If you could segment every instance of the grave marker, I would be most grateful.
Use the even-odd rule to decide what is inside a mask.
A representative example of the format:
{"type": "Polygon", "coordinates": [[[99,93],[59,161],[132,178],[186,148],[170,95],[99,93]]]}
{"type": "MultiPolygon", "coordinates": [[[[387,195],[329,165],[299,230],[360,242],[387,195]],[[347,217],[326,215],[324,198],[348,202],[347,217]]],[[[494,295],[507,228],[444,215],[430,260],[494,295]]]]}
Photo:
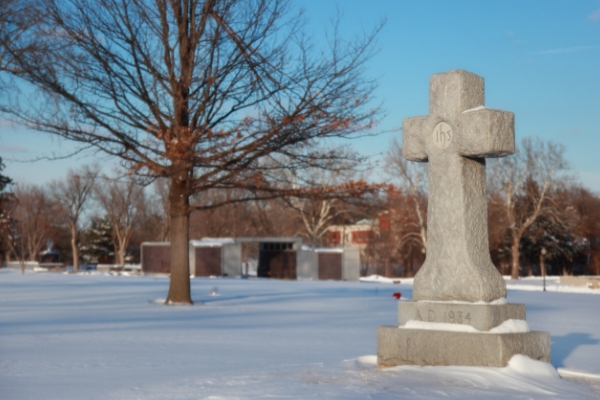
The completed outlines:
{"type": "Polygon", "coordinates": [[[492,263],[489,254],[485,173],[485,158],[505,156],[514,153],[514,113],[484,108],[484,79],[469,72],[458,70],[432,76],[430,86],[430,112],[428,116],[408,118],[403,121],[403,156],[409,160],[429,163],[428,245],[426,261],[415,278],[413,290],[413,300],[453,300],[474,302],[479,301],[489,302],[506,296],[504,280],[492,263]]]}
{"type": "Polygon", "coordinates": [[[425,263],[416,276],[413,287],[413,301],[398,303],[400,326],[379,327],[377,332],[378,364],[382,367],[411,364],[424,365],[505,366],[514,354],[523,354],[537,360],[550,361],[550,335],[546,332],[530,332],[525,323],[525,305],[506,303],[506,286],[502,277],[492,263],[489,253],[485,172],[485,158],[506,156],[514,153],[514,114],[507,112],[484,108],[484,79],[467,71],[457,70],[432,76],[430,82],[430,111],[428,116],[408,118],[403,121],[403,156],[409,160],[429,163],[428,243],[425,263]],[[470,325],[472,332],[456,331],[457,327],[447,324],[470,325]],[[408,321],[416,321],[418,330],[406,325],[408,321]]]}

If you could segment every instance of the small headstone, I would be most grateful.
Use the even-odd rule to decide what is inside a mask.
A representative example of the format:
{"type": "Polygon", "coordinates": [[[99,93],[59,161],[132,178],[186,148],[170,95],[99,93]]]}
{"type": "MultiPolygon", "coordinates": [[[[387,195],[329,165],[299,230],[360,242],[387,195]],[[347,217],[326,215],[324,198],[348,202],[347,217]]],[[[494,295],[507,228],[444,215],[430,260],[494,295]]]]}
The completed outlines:
{"type": "Polygon", "coordinates": [[[538,360],[550,361],[550,335],[545,332],[515,331],[508,333],[499,326],[510,320],[508,326],[525,326],[525,305],[506,304],[506,287],[503,278],[491,262],[488,239],[485,158],[506,156],[514,153],[514,113],[484,108],[484,79],[467,71],[457,70],[431,76],[430,84],[430,108],[428,116],[408,118],[403,121],[403,156],[409,160],[429,163],[428,243],[425,263],[416,276],[413,287],[413,302],[399,302],[399,323],[401,328],[410,321],[420,329],[400,329],[396,327],[379,327],[377,332],[378,352],[378,364],[382,367],[408,364],[435,365],[505,366],[514,354],[523,354],[538,360]],[[439,330],[445,324],[470,325],[457,330],[439,330]]]}

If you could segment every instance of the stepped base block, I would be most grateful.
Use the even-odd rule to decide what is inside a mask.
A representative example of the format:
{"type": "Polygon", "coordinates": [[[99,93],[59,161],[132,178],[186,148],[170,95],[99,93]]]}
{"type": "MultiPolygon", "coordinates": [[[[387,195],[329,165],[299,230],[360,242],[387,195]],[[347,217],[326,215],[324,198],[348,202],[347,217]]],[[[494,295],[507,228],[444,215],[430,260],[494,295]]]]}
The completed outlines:
{"type": "Polygon", "coordinates": [[[546,332],[510,333],[503,334],[473,333],[411,329],[401,329],[396,326],[380,326],[377,330],[377,352],[379,368],[383,368],[404,365],[414,365],[447,366],[451,365],[468,366],[505,367],[513,355],[520,354],[528,356],[533,359],[548,362],[550,361],[550,334],[546,332]]]}
{"type": "Polygon", "coordinates": [[[398,302],[399,321],[399,325],[404,325],[407,321],[412,320],[470,325],[480,331],[488,331],[509,319],[525,320],[526,313],[524,304],[508,304],[500,305],[470,304],[441,302],[411,301],[411,302],[398,302]]]}

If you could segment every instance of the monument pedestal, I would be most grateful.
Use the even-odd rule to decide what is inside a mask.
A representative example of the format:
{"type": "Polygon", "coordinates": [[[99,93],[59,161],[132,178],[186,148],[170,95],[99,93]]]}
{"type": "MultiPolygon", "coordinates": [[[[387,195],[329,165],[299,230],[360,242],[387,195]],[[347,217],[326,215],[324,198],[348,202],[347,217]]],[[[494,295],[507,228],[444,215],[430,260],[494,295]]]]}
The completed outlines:
{"type": "Polygon", "coordinates": [[[480,333],[443,330],[409,329],[396,326],[387,326],[377,327],[377,344],[378,364],[380,368],[402,365],[445,365],[505,367],[513,355],[520,354],[528,356],[533,359],[550,362],[550,333],[544,332],[487,333],[492,329],[511,319],[518,320],[525,320],[525,306],[521,304],[474,304],[451,302],[413,302],[399,302],[399,322],[402,327],[409,320],[473,326],[480,333]]]}

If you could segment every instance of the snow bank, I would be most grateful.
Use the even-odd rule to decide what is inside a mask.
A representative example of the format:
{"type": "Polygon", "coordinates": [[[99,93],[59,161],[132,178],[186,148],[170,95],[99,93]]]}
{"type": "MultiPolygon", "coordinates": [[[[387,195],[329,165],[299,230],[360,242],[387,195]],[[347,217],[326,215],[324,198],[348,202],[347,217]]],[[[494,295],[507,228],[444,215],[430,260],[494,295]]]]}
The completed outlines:
{"type": "Polygon", "coordinates": [[[503,334],[506,333],[519,333],[530,332],[530,329],[526,321],[510,319],[510,320],[505,321],[500,325],[488,331],[480,331],[470,325],[460,324],[444,323],[410,320],[403,325],[398,326],[401,329],[418,329],[427,330],[450,331],[460,332],[477,333],[503,334]]]}
{"type": "MultiPolygon", "coordinates": [[[[573,286],[560,283],[560,277],[556,276],[551,276],[546,278],[546,291],[551,292],[590,294],[600,295],[600,289],[594,289],[583,286],[573,286]]],[[[506,282],[506,286],[507,290],[524,291],[543,291],[543,279],[540,277],[523,277],[517,280],[511,280],[511,276],[503,276],[506,282]]],[[[371,276],[359,278],[359,282],[370,283],[376,283],[389,284],[398,283],[412,285],[415,278],[389,278],[378,275],[369,275],[371,276]]],[[[499,299],[490,303],[480,302],[474,304],[507,304],[505,299],[499,299]]],[[[474,303],[463,302],[469,304],[474,303]]],[[[460,304],[461,302],[454,302],[460,304]]]]}
{"type": "Polygon", "coordinates": [[[376,366],[378,365],[377,360],[377,356],[375,355],[365,355],[367,356],[362,356],[357,358],[356,361],[357,362],[361,364],[367,365],[376,366]]]}
{"type": "Polygon", "coordinates": [[[589,382],[596,385],[600,384],[600,374],[595,374],[573,370],[562,368],[557,368],[558,374],[563,378],[567,379],[571,379],[579,381],[589,382]]]}
{"type": "MultiPolygon", "coordinates": [[[[487,368],[452,366],[402,366],[384,369],[383,372],[390,375],[390,389],[393,390],[394,381],[398,384],[405,384],[407,390],[402,394],[397,394],[399,398],[416,398],[420,399],[435,398],[454,398],[458,399],[487,398],[503,400],[508,398],[531,399],[592,399],[598,395],[598,387],[588,387],[561,379],[558,372],[551,364],[535,360],[523,355],[514,355],[505,368],[487,368]],[[441,388],[436,385],[443,384],[441,388]]],[[[390,398],[395,397],[389,392],[390,398]]],[[[358,367],[363,366],[357,362],[358,367]]]]}
{"type": "MultiPolygon", "coordinates": [[[[507,366],[502,368],[490,367],[477,368],[477,367],[443,366],[439,367],[420,367],[423,368],[432,368],[458,371],[465,370],[471,370],[478,369],[497,372],[501,374],[517,374],[524,378],[533,377],[542,378],[550,380],[560,380],[559,372],[549,363],[531,359],[530,357],[518,354],[510,358],[507,366]]],[[[357,361],[366,364],[372,362],[372,357],[375,357],[375,363],[377,356],[362,356],[357,359],[357,361]]],[[[403,366],[386,369],[389,370],[397,370],[409,368],[415,368],[412,366],[403,366]]]]}
{"type": "MultiPolygon", "coordinates": [[[[546,287],[546,291],[551,292],[573,293],[590,294],[595,294],[600,295],[600,289],[595,289],[583,286],[576,286],[566,285],[558,283],[554,284],[549,284],[547,281],[546,287]]],[[[525,284],[513,284],[507,283],[506,287],[509,290],[532,291],[543,291],[543,287],[541,284],[537,285],[525,284]]]]}
{"type": "Polygon", "coordinates": [[[306,251],[313,251],[319,253],[319,252],[328,253],[342,253],[344,252],[344,248],[340,247],[312,247],[304,244],[301,246],[301,250],[306,251]]]}
{"type": "Polygon", "coordinates": [[[549,363],[534,360],[527,356],[523,355],[514,355],[509,362],[506,368],[512,372],[524,375],[532,375],[549,379],[561,379],[556,369],[549,363]]]}
{"type": "MultiPolygon", "coordinates": [[[[600,294],[600,289],[594,289],[584,286],[568,285],[560,282],[560,276],[546,276],[546,291],[549,292],[575,293],[596,294],[600,294]]],[[[534,276],[528,277],[521,277],[517,280],[512,280],[509,276],[505,276],[506,285],[508,290],[537,291],[543,291],[543,284],[544,280],[543,277],[534,276]]]]}
{"type": "Polygon", "coordinates": [[[509,333],[525,333],[530,332],[530,328],[525,320],[510,319],[505,321],[497,327],[491,329],[488,333],[494,333],[498,334],[509,333]]]}
{"type": "Polygon", "coordinates": [[[317,253],[321,252],[322,253],[344,253],[344,249],[342,248],[314,248],[313,250],[317,253]]]}
{"type": "Polygon", "coordinates": [[[234,239],[230,238],[202,238],[202,240],[191,240],[190,245],[194,247],[219,247],[225,244],[231,244],[235,243],[234,239]]]}
{"type": "Polygon", "coordinates": [[[371,275],[367,277],[363,277],[359,278],[359,282],[370,283],[377,283],[398,284],[408,284],[412,285],[415,278],[389,278],[378,275],[371,275]]]}
{"type": "Polygon", "coordinates": [[[397,328],[404,329],[416,329],[425,330],[448,331],[460,332],[477,333],[481,333],[471,325],[444,323],[421,321],[413,320],[409,320],[403,325],[401,325],[397,328]]]}
{"type": "Polygon", "coordinates": [[[421,300],[417,302],[430,303],[440,303],[459,304],[480,305],[504,305],[508,304],[508,302],[506,298],[500,298],[493,301],[489,302],[480,301],[476,302],[454,301],[456,300],[450,301],[445,301],[425,300],[421,300]]]}

